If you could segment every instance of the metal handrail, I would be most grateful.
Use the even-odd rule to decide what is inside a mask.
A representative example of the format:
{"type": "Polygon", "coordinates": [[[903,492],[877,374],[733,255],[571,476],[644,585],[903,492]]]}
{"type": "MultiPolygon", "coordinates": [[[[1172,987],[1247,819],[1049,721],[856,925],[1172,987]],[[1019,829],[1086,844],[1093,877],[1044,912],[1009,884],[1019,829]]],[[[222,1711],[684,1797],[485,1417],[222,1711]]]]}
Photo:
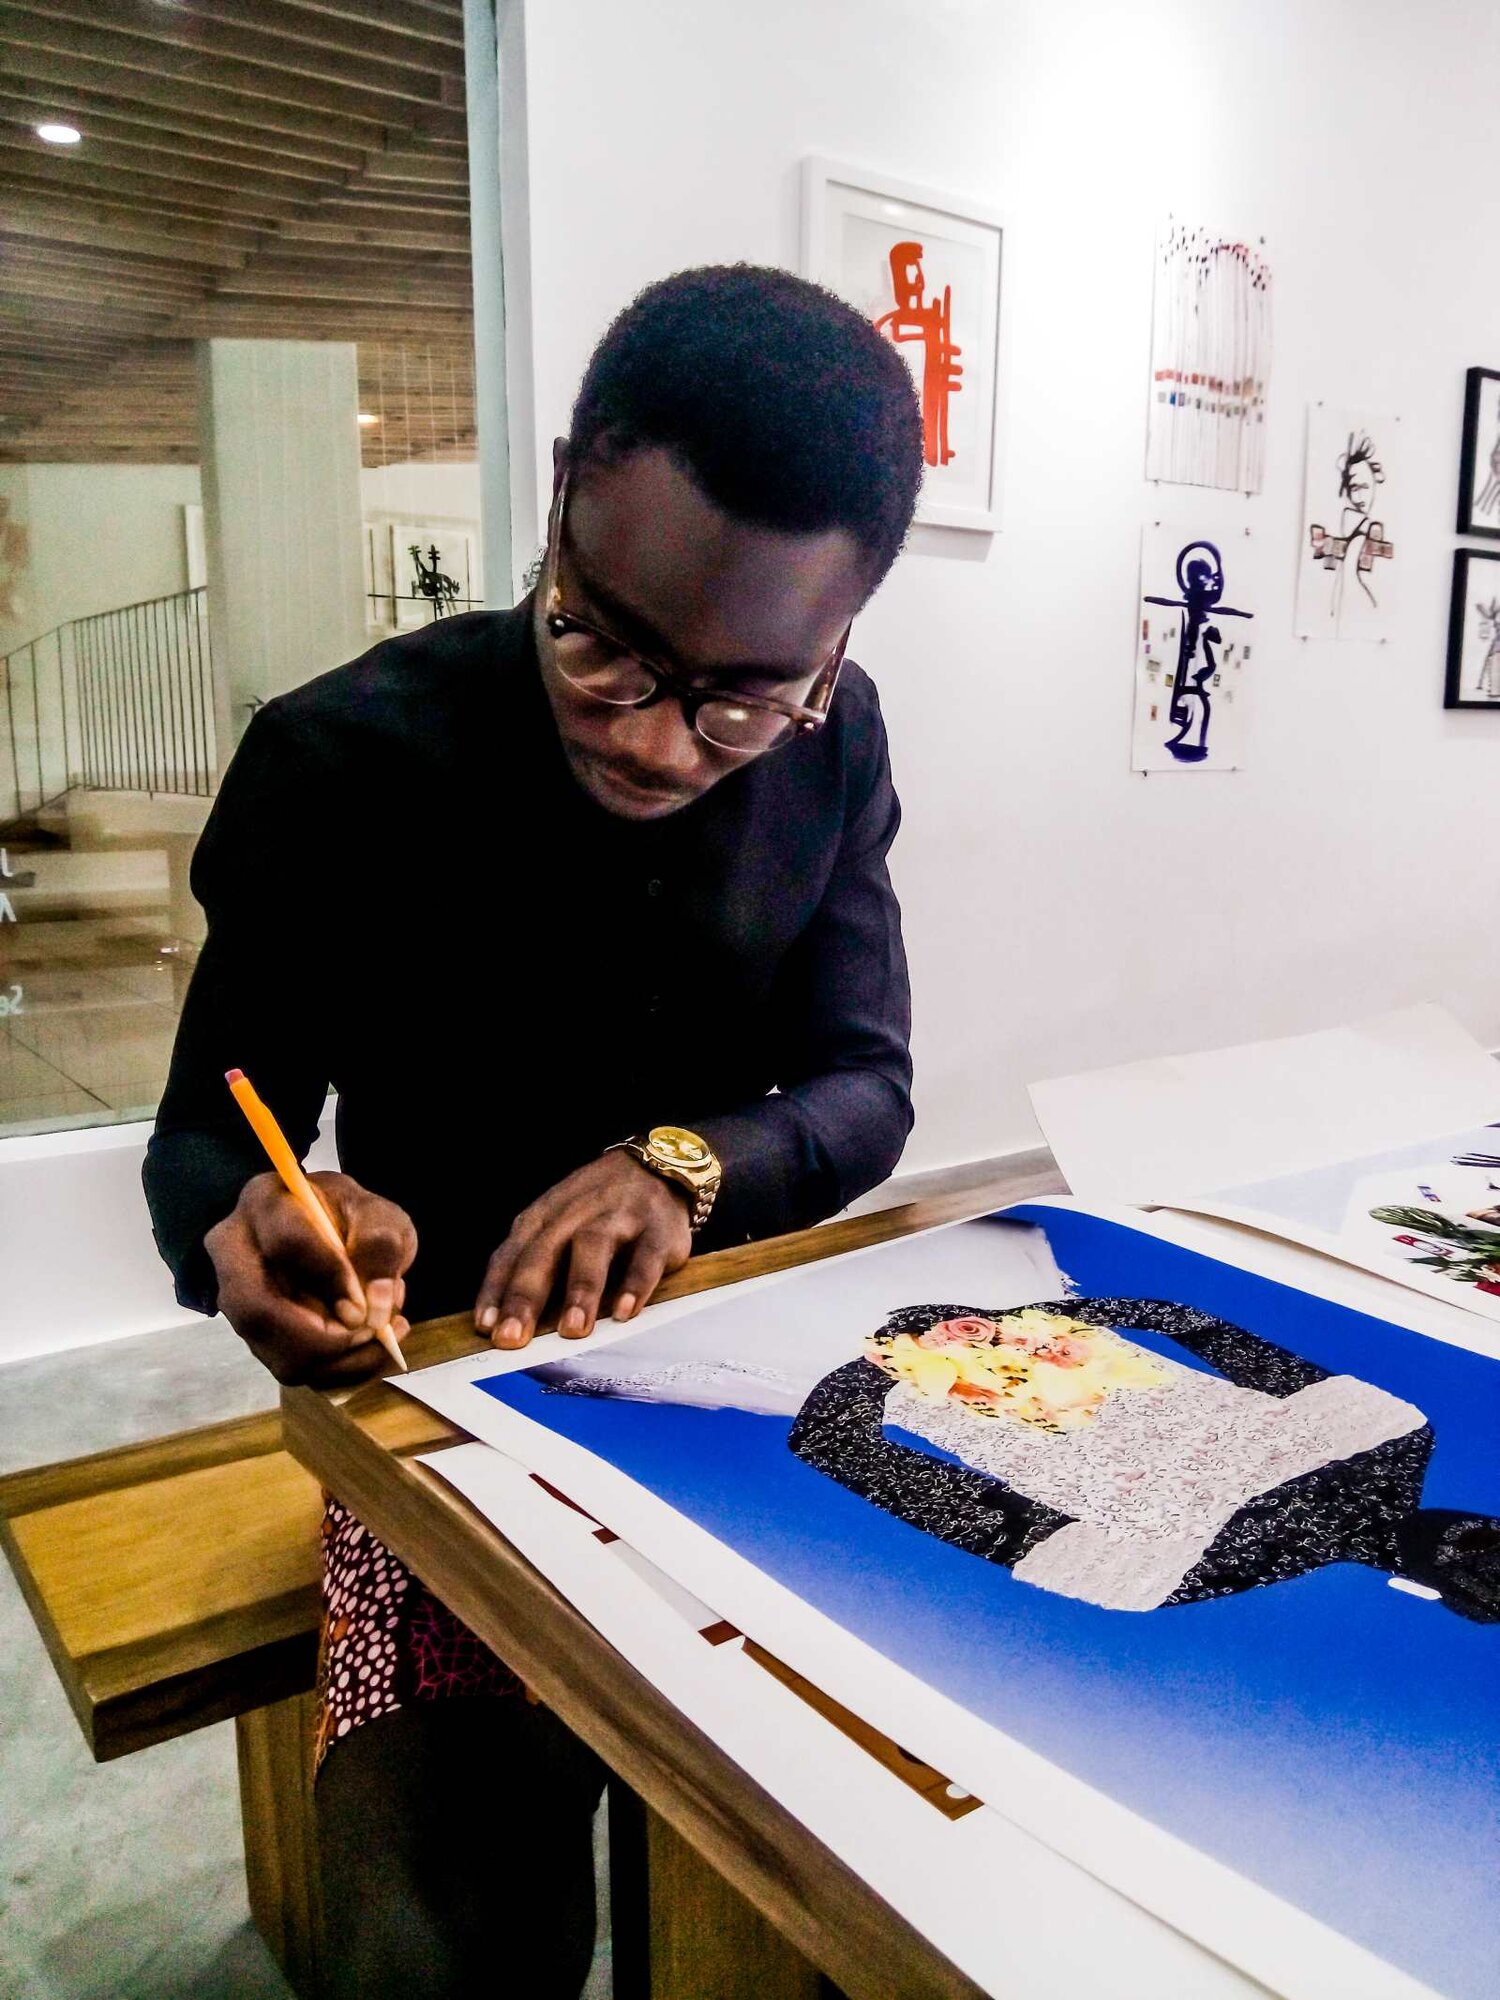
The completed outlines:
{"type": "Polygon", "coordinates": [[[205,591],[201,586],[67,622],[1,658],[12,792],[9,809],[0,793],[0,822],[37,812],[73,788],[211,796],[217,781],[213,688],[205,591]]]}

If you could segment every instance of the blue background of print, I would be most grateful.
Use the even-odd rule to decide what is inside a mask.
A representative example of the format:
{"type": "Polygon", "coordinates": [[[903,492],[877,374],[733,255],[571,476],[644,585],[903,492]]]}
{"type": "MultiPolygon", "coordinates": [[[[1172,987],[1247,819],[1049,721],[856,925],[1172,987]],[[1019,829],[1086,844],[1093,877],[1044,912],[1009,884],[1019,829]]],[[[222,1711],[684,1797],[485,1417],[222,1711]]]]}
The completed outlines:
{"type": "MultiPolygon", "coordinates": [[[[930,1538],[819,1474],[789,1451],[783,1418],[550,1393],[524,1372],[475,1386],[608,1460],[871,1645],[1054,1762],[1458,2000],[1495,2000],[1500,1978],[1500,1625],[1482,1626],[1390,1587],[1383,1574],[1347,1563],[1230,1598],[1138,1614],[1105,1611],[1016,1582],[1008,1571],[930,1538]]],[[[1083,1213],[1025,1205],[1005,1214],[1044,1229],[1057,1261],[1085,1295],[1168,1298],[1213,1312],[1336,1372],[1354,1374],[1418,1405],[1437,1433],[1423,1503],[1500,1515],[1500,1365],[1083,1213]]],[[[1168,1340],[1132,1329],[1129,1338],[1190,1365],[1203,1366],[1168,1340]]]]}

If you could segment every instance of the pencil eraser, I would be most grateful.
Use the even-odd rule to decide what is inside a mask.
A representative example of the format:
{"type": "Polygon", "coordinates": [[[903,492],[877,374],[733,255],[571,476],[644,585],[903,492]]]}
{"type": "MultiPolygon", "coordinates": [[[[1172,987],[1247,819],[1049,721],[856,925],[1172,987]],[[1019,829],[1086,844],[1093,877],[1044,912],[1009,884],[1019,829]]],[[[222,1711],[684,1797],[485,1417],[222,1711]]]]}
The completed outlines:
{"type": "Polygon", "coordinates": [[[244,1080],[244,1072],[238,1068],[232,1068],[225,1073],[226,1083],[232,1087],[236,1083],[244,1080]]]}

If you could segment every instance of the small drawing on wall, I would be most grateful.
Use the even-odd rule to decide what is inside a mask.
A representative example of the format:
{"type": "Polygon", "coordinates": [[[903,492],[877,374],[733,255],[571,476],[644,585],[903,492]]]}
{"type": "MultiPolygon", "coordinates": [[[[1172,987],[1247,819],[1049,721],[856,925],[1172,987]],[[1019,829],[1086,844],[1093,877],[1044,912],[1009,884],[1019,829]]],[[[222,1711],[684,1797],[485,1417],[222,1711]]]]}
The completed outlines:
{"type": "Polygon", "coordinates": [[[1254,246],[1170,219],[1159,237],[1152,314],[1152,373],[1147,435],[1147,478],[1256,494],[1262,488],[1266,397],[1271,364],[1271,270],[1260,243],[1254,246]]]}
{"type": "Polygon", "coordinates": [[[1152,522],[1142,529],[1140,605],[1138,609],[1131,768],[1144,772],[1190,769],[1232,770],[1244,767],[1246,673],[1254,648],[1254,617],[1259,595],[1252,569],[1252,538],[1244,529],[1210,538],[1195,527],[1152,522]]]}
{"type": "Polygon", "coordinates": [[[1397,463],[1399,418],[1319,405],[1309,409],[1303,519],[1296,600],[1296,633],[1301,638],[1380,640],[1390,635],[1399,543],[1392,523],[1401,503],[1397,463]]]}
{"type": "Polygon", "coordinates": [[[998,527],[996,440],[1002,229],[997,216],[970,203],[817,158],[804,163],[803,273],[858,307],[896,348],[910,368],[922,416],[925,468],[917,519],[930,524],[988,530],[998,527]]]}
{"type": "Polygon", "coordinates": [[[1488,708],[1500,713],[1500,553],[1462,550],[1455,553],[1444,707],[1451,708],[1488,708]]]}
{"type": "Polygon", "coordinates": [[[1457,531],[1462,534],[1500,539],[1500,371],[1475,367],[1468,369],[1462,446],[1457,531]]]}
{"type": "Polygon", "coordinates": [[[390,528],[391,572],[396,586],[393,600],[397,630],[407,630],[427,624],[436,617],[472,609],[482,600],[475,571],[473,534],[430,522],[413,524],[394,523],[390,528]]]}

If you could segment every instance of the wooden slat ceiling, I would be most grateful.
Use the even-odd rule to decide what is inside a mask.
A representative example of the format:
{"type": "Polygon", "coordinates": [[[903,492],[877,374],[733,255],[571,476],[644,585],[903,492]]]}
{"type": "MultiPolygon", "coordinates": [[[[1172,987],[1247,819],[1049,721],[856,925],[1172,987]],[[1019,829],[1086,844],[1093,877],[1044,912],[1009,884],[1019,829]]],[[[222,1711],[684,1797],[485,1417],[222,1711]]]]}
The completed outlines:
{"type": "Polygon", "coordinates": [[[0,462],[196,462],[194,340],[211,337],[333,339],[358,342],[361,408],[380,419],[360,432],[365,464],[474,456],[473,373],[461,0],[0,0],[0,462]],[[83,143],[62,149],[40,140],[34,126],[48,120],[76,126],[83,143]]]}

